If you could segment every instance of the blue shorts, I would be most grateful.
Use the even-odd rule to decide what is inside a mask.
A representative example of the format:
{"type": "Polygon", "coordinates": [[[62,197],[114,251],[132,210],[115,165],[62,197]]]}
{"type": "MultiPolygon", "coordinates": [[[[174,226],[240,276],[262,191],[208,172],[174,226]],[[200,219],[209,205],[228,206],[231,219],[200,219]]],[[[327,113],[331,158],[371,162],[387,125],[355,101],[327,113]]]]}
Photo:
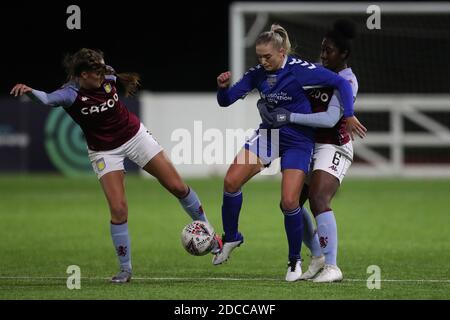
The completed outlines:
{"type": "Polygon", "coordinates": [[[279,137],[272,136],[271,130],[256,130],[254,134],[248,139],[244,147],[251,152],[258,156],[265,167],[268,167],[272,161],[280,157],[281,157],[281,170],[290,169],[297,169],[303,171],[306,175],[309,171],[312,156],[314,144],[312,143],[306,143],[299,145],[292,146],[292,145],[280,143],[279,137]]]}

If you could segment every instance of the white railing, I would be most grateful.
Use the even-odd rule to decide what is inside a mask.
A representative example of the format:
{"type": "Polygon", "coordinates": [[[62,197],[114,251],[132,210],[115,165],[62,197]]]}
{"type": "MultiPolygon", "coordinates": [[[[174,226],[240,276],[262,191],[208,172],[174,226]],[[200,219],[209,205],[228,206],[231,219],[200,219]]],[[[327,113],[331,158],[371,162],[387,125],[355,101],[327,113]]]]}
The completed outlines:
{"type": "Polygon", "coordinates": [[[391,176],[450,177],[450,162],[445,164],[435,164],[431,158],[429,163],[417,164],[408,164],[405,160],[405,147],[430,147],[441,148],[450,159],[450,128],[425,114],[425,112],[442,112],[450,115],[450,95],[359,95],[356,107],[359,114],[366,112],[387,112],[389,116],[389,132],[377,132],[374,127],[365,139],[355,141],[355,154],[369,163],[365,165],[353,164],[350,175],[369,176],[391,176]],[[404,127],[404,118],[409,120],[427,132],[421,133],[407,132],[404,127]],[[383,157],[374,151],[372,147],[388,147],[390,151],[390,158],[383,157]]]}
{"type": "MultiPolygon", "coordinates": [[[[388,115],[389,127],[388,131],[381,131],[375,126],[369,126],[368,136],[362,141],[358,137],[354,143],[355,155],[365,160],[365,164],[354,163],[349,171],[349,176],[410,176],[433,177],[450,177],[450,163],[437,165],[431,161],[420,165],[409,164],[405,162],[405,147],[438,147],[443,149],[446,157],[450,159],[450,128],[427,116],[424,112],[438,111],[450,114],[450,95],[368,95],[360,94],[354,107],[361,118],[365,112],[381,112],[388,115]],[[425,133],[405,132],[403,119],[408,119],[425,129],[425,133]],[[382,147],[389,148],[390,157],[384,157],[375,151],[374,147],[382,147]]],[[[191,164],[176,164],[182,175],[199,177],[214,175],[224,175],[229,163],[217,164],[210,164],[200,161],[197,164],[194,158],[211,142],[207,138],[207,130],[217,130],[224,134],[228,129],[241,129],[245,131],[258,126],[260,119],[256,107],[257,95],[253,94],[248,96],[245,100],[237,102],[228,108],[220,108],[217,103],[215,93],[191,94],[165,94],[145,93],[140,96],[142,119],[166,150],[167,154],[171,155],[178,142],[173,139],[175,132],[180,129],[190,133],[193,160],[191,164]],[[201,122],[201,129],[197,124],[201,122]]],[[[236,152],[239,146],[233,145],[231,153],[236,152]]],[[[223,146],[226,154],[229,146],[223,146]]]]}

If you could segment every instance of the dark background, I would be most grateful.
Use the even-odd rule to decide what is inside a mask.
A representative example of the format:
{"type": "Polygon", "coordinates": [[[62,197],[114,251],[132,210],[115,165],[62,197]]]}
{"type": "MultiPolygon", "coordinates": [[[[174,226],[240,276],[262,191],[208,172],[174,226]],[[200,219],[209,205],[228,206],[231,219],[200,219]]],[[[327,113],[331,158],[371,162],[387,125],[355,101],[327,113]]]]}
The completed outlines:
{"type": "MultiPolygon", "coordinates": [[[[66,79],[61,62],[65,53],[73,52],[82,47],[97,48],[105,52],[106,62],[114,66],[118,72],[134,71],[142,74],[142,88],[156,92],[214,91],[216,87],[216,76],[221,72],[229,69],[229,4],[233,1],[155,1],[149,2],[131,0],[127,1],[53,1],[33,2],[27,1],[1,2],[0,7],[2,15],[0,20],[1,44],[1,95],[5,95],[15,83],[21,82],[46,91],[54,90],[66,79]],[[68,16],[66,10],[71,3],[81,7],[81,30],[67,30],[66,23],[68,16]]],[[[371,38],[358,39],[358,51],[352,64],[361,83],[360,92],[403,93],[444,93],[450,90],[446,81],[450,66],[448,55],[450,48],[450,38],[445,30],[450,29],[450,21],[436,21],[436,27],[410,17],[403,20],[400,25],[395,17],[382,20],[383,30],[378,33],[367,33],[371,38]],[[366,41],[375,41],[377,50],[367,49],[366,41]],[[438,31],[440,35],[430,36],[438,31]]],[[[309,45],[311,58],[306,54],[306,59],[314,59],[320,44],[320,38],[325,29],[312,28],[302,34],[303,45],[307,35],[316,48],[309,45]]],[[[292,34],[297,27],[281,20],[292,34]]],[[[364,21],[359,26],[364,27],[364,21]]]]}
{"type": "Polygon", "coordinates": [[[141,1],[129,1],[58,1],[1,3],[1,12],[0,27],[2,34],[2,78],[8,87],[18,82],[22,82],[47,90],[53,89],[66,78],[61,62],[65,53],[75,51],[82,47],[98,48],[105,52],[107,62],[114,66],[117,71],[136,71],[142,75],[144,88],[154,91],[211,91],[216,89],[215,76],[228,67],[228,2],[211,1],[205,2],[141,1]],[[66,21],[69,16],[65,11],[70,4],[78,4],[81,9],[81,30],[67,30],[66,21]]]}

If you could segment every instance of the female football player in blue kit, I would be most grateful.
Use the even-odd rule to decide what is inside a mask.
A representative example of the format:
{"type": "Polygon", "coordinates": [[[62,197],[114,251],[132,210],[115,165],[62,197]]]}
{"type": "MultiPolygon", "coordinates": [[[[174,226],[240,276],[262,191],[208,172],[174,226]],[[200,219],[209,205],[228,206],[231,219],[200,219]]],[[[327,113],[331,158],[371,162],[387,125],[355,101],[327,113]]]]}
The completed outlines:
{"type": "MultiPolygon", "coordinates": [[[[308,270],[301,275],[300,279],[307,280],[311,279],[315,282],[330,282],[341,281],[343,277],[342,273],[336,262],[337,252],[337,228],[333,210],[331,208],[331,202],[343,180],[345,175],[353,160],[352,130],[363,139],[367,130],[356,118],[352,117],[353,124],[349,127],[345,125],[348,120],[343,117],[343,107],[336,91],[330,87],[319,87],[307,90],[312,107],[313,114],[295,114],[281,107],[270,113],[261,108],[261,116],[269,121],[273,127],[279,127],[279,118],[288,118],[290,122],[309,126],[317,127],[313,157],[311,168],[300,202],[301,207],[307,198],[309,198],[310,207],[317,223],[317,232],[314,231],[313,223],[308,212],[303,208],[305,223],[303,240],[312,253],[312,258],[308,270]]],[[[342,76],[352,85],[353,97],[355,101],[358,89],[358,81],[347,61],[351,52],[352,41],[356,33],[356,27],[351,21],[340,19],[335,22],[332,29],[327,32],[323,39],[320,57],[322,65],[326,68],[342,76]]]]}
{"type": "MultiPolygon", "coordinates": [[[[299,200],[305,177],[308,172],[314,144],[314,128],[290,123],[286,123],[279,129],[279,141],[272,139],[271,124],[264,121],[238,154],[225,175],[222,211],[222,220],[224,232],[222,251],[213,258],[213,264],[218,265],[227,260],[234,249],[242,244],[244,239],[238,228],[239,216],[243,199],[241,187],[277,157],[281,157],[281,168],[282,172],[280,209],[284,215],[284,222],[289,248],[286,281],[297,281],[302,274],[300,254],[303,232],[303,218],[299,200]],[[263,129],[269,129],[265,135],[263,129]]],[[[230,87],[231,72],[224,72],[217,77],[218,90],[217,97],[220,106],[225,107],[244,97],[254,89],[258,90],[262,98],[262,103],[258,103],[258,108],[267,108],[267,104],[274,109],[282,107],[294,113],[311,113],[311,106],[306,93],[303,87],[315,85],[330,86],[338,90],[344,105],[344,118],[353,117],[353,98],[351,85],[343,78],[324,68],[291,56],[291,44],[286,30],[278,25],[272,25],[271,30],[260,34],[256,41],[256,53],[260,64],[248,70],[237,83],[230,87]]]]}

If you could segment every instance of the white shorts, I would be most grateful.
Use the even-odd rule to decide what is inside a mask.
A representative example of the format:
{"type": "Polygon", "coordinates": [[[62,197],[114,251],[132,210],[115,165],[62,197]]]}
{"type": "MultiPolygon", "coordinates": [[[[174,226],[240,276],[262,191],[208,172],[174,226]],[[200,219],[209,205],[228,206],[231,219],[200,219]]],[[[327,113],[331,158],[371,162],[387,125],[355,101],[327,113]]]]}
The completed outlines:
{"type": "Polygon", "coordinates": [[[163,150],[163,149],[153,137],[153,136],[141,122],[140,128],[134,137],[116,149],[104,151],[93,151],[88,148],[88,154],[94,171],[99,179],[108,172],[117,171],[125,171],[124,162],[125,158],[128,158],[142,168],[156,155],[163,150]]]}
{"type": "Polygon", "coordinates": [[[308,175],[305,183],[309,184],[311,177],[312,172],[316,170],[321,170],[326,172],[334,176],[342,183],[343,179],[353,160],[353,147],[351,141],[346,144],[341,146],[330,144],[324,144],[316,143],[314,149],[311,165],[310,173],[308,175]]]}

